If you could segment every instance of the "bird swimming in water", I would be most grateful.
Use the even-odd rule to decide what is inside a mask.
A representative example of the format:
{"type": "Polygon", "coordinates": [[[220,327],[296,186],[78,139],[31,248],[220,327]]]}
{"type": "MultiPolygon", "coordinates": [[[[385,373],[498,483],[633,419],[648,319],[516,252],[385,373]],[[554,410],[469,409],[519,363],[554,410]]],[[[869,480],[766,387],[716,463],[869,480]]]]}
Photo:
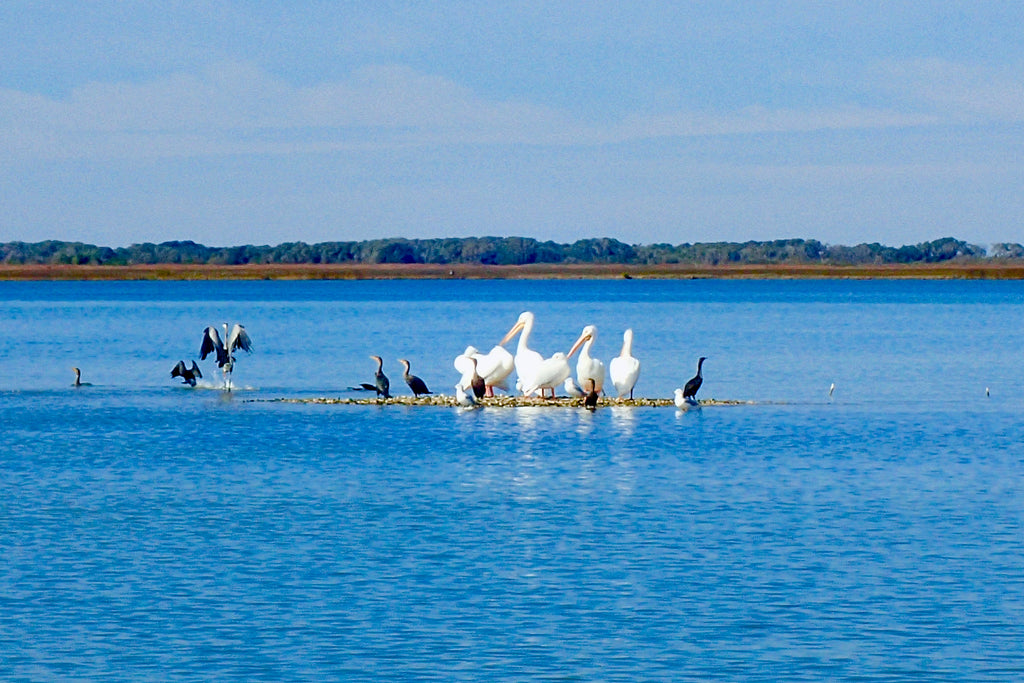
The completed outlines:
{"type": "Polygon", "coordinates": [[[381,356],[372,355],[370,358],[377,361],[378,365],[375,375],[375,380],[374,389],[377,393],[378,398],[381,397],[387,399],[391,398],[389,391],[390,383],[382,369],[383,363],[381,356]]]}
{"type": "Polygon", "coordinates": [[[406,359],[399,359],[399,361],[404,367],[403,377],[409,387],[417,398],[421,395],[431,394],[424,381],[417,376],[410,374],[410,362],[406,359]]]}
{"type": "Polygon", "coordinates": [[[696,404],[696,394],[703,382],[702,373],[702,365],[706,358],[701,356],[698,361],[697,374],[686,383],[683,392],[683,398],[689,400],[692,404],[696,404]]]}
{"type": "Polygon", "coordinates": [[[589,378],[587,381],[588,387],[588,391],[584,399],[584,405],[587,409],[592,411],[596,410],[599,396],[596,388],[596,384],[593,378],[589,378]]]}
{"type": "Polygon", "coordinates": [[[194,359],[190,368],[186,367],[183,360],[179,360],[170,373],[171,377],[180,377],[184,384],[195,387],[197,383],[197,378],[202,378],[202,374],[194,359]]]}
{"type": "Polygon", "coordinates": [[[828,396],[830,400],[834,397],[833,396],[835,388],[835,384],[834,382],[830,384],[828,395],[828,396]]]}
{"type": "Polygon", "coordinates": [[[81,382],[81,370],[77,367],[71,367],[75,375],[75,380],[72,385],[73,387],[92,386],[92,384],[87,382],[81,382]]]}
{"type": "Polygon", "coordinates": [[[632,329],[627,329],[623,335],[623,343],[620,355],[612,359],[609,364],[609,375],[619,398],[623,398],[628,393],[631,400],[633,396],[633,391],[640,373],[640,361],[632,356],[632,349],[633,333],[632,329]]]}

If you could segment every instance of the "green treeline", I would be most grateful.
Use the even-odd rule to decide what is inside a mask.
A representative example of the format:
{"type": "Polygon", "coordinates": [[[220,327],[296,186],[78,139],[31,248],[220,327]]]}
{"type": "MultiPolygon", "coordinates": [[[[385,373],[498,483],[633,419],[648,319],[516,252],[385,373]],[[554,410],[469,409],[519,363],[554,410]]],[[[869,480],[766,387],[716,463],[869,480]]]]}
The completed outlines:
{"type": "Polygon", "coordinates": [[[631,245],[609,238],[584,239],[568,244],[517,237],[477,237],[469,238],[417,239],[396,238],[361,241],[316,243],[292,242],[271,246],[208,247],[191,241],[135,244],[116,248],[53,240],[35,243],[11,242],[0,245],[0,264],[130,265],[149,264],[200,264],[223,265],[265,264],[454,264],[521,265],[538,263],[655,264],[817,264],[840,265],[933,263],[953,260],[1024,259],[1024,246],[1010,242],[993,245],[990,254],[985,248],[949,237],[899,248],[873,243],[853,246],[827,245],[815,240],[793,239],[766,241],[631,245]]]}

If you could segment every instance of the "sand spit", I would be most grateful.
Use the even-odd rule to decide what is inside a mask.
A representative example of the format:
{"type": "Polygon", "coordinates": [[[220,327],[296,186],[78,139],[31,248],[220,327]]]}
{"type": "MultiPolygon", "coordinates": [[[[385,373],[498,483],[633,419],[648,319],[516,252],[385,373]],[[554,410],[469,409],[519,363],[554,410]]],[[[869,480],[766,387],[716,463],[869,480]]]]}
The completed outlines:
{"type": "MultiPolygon", "coordinates": [[[[432,395],[418,398],[407,396],[400,396],[387,399],[365,398],[344,398],[340,397],[247,399],[247,402],[262,402],[304,404],[381,406],[386,405],[459,407],[455,397],[446,395],[432,395]]],[[[482,399],[478,402],[481,407],[500,407],[507,408],[526,407],[583,408],[583,398],[568,398],[542,399],[533,397],[503,396],[482,399]]],[[[624,399],[602,398],[597,407],[675,407],[673,399],[649,398],[624,399]]],[[[698,402],[699,407],[754,405],[754,401],[706,399],[698,402]]]]}

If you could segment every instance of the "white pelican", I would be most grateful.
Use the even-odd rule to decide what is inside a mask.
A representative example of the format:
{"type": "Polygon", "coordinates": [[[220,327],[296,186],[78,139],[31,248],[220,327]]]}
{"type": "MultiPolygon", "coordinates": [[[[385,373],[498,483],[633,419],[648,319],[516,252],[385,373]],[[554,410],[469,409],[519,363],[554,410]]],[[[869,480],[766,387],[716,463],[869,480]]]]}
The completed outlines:
{"type": "Polygon", "coordinates": [[[511,373],[514,368],[514,359],[511,353],[502,346],[497,344],[488,354],[481,354],[474,346],[468,346],[462,355],[455,357],[454,366],[462,376],[460,383],[464,390],[469,389],[473,370],[470,358],[475,358],[477,362],[476,372],[484,379],[485,389],[485,395],[490,397],[494,395],[493,390],[496,387],[507,390],[506,379],[511,373]]]}
{"type": "Polygon", "coordinates": [[[204,360],[208,354],[215,352],[218,366],[223,370],[226,390],[231,391],[230,379],[235,358],[234,351],[240,348],[248,353],[252,352],[252,342],[245,329],[241,324],[235,324],[229,335],[227,322],[222,324],[227,344],[223,343],[215,327],[210,326],[205,329],[200,351],[200,360],[204,360]]]}
{"type": "Polygon", "coordinates": [[[587,325],[568,353],[568,358],[572,357],[576,350],[582,347],[576,369],[578,382],[583,387],[587,386],[587,380],[594,380],[595,390],[599,393],[603,392],[603,385],[605,378],[605,366],[603,362],[590,356],[591,345],[596,341],[597,328],[593,325],[587,325]]]}
{"type": "MultiPolygon", "coordinates": [[[[526,311],[521,314],[515,324],[500,342],[498,346],[503,346],[518,333],[519,337],[517,348],[514,358],[514,367],[521,383],[524,394],[530,394],[540,386],[536,380],[540,367],[544,360],[540,353],[529,348],[529,339],[534,322],[534,316],[532,312],[526,311]]],[[[565,381],[563,376],[560,381],[565,381]]]]}
{"type": "Polygon", "coordinates": [[[571,371],[566,354],[562,352],[555,352],[551,358],[545,359],[537,366],[535,374],[529,380],[524,380],[522,390],[525,396],[532,394],[539,390],[543,399],[545,389],[551,389],[551,397],[555,398],[555,387],[563,384],[566,379],[570,377],[571,371]]]}
{"type": "Polygon", "coordinates": [[[632,349],[633,333],[632,329],[627,329],[623,335],[623,344],[620,355],[611,360],[609,366],[610,377],[619,399],[629,393],[629,398],[633,399],[633,390],[638,379],[640,371],[640,361],[632,356],[632,349]]]}

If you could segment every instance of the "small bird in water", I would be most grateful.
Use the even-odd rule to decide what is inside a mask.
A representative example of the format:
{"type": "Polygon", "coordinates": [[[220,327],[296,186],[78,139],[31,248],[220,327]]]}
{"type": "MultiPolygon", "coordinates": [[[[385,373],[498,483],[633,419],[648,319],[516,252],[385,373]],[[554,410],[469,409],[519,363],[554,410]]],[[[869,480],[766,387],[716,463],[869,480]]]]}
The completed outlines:
{"type": "Polygon", "coordinates": [[[426,395],[431,394],[424,381],[417,376],[410,374],[410,362],[406,359],[399,359],[399,361],[404,367],[403,377],[409,387],[417,398],[421,395],[426,395]]]}
{"type": "Polygon", "coordinates": [[[592,411],[596,410],[599,396],[596,388],[596,384],[594,378],[588,378],[587,382],[588,386],[588,390],[584,400],[584,405],[588,410],[592,411]]]}
{"type": "Polygon", "coordinates": [[[184,384],[195,387],[197,383],[197,378],[202,378],[202,374],[194,359],[191,363],[191,368],[186,367],[183,360],[179,360],[170,373],[171,377],[180,377],[184,384]]]}
{"type": "Polygon", "coordinates": [[[370,358],[377,361],[378,365],[375,375],[375,379],[374,390],[376,391],[378,398],[382,396],[383,398],[387,399],[391,398],[389,391],[390,383],[387,377],[382,371],[383,362],[380,356],[372,355],[370,358]]]}
{"type": "Polygon", "coordinates": [[[830,401],[833,397],[833,395],[835,388],[835,384],[833,381],[830,386],[828,394],[830,401]]]}
{"type": "Polygon", "coordinates": [[[698,361],[697,374],[686,383],[683,392],[683,398],[693,404],[697,404],[696,395],[703,382],[702,373],[702,365],[707,357],[700,357],[698,361]]]}
{"type": "Polygon", "coordinates": [[[81,370],[77,367],[71,367],[75,375],[75,380],[72,385],[73,387],[92,386],[91,383],[81,381],[81,370]]]}

